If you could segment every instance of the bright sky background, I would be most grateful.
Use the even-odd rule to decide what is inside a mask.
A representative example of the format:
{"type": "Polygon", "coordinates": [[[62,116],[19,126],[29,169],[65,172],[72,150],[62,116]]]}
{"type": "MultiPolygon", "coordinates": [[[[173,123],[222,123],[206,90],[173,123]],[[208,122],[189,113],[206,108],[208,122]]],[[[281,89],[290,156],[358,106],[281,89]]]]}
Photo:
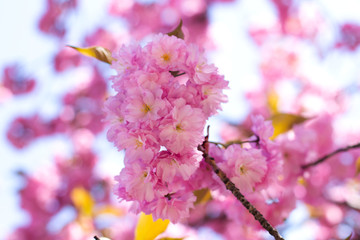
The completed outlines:
{"type": "MultiPolygon", "coordinates": [[[[48,65],[49,61],[59,44],[50,37],[45,36],[37,31],[37,21],[46,8],[45,0],[14,0],[0,2],[0,31],[2,36],[0,47],[0,70],[10,63],[19,62],[25,67],[25,71],[36,77],[39,83],[35,91],[24,96],[17,97],[0,104],[0,195],[0,212],[2,216],[0,222],[0,239],[4,238],[15,227],[26,221],[26,215],[18,209],[19,200],[16,194],[22,183],[14,172],[20,168],[32,172],[52,162],[54,154],[69,149],[66,139],[60,136],[40,139],[21,151],[17,151],[13,146],[8,143],[5,134],[9,123],[17,116],[30,115],[37,111],[50,118],[59,111],[59,101],[61,95],[73,86],[74,78],[83,76],[74,75],[72,71],[61,75],[61,79],[52,72],[52,66],[48,65]]],[[[212,127],[213,137],[220,128],[219,119],[225,118],[235,122],[244,117],[248,110],[243,94],[245,90],[254,88],[259,84],[256,64],[258,60],[257,50],[243,30],[250,22],[272,23],[275,18],[275,12],[266,0],[242,0],[232,4],[222,5],[212,9],[211,13],[213,24],[211,31],[218,46],[218,50],[210,55],[211,59],[230,82],[229,103],[224,106],[224,112],[210,123],[212,127]]],[[[72,14],[72,23],[75,27],[63,44],[70,44],[79,45],[84,32],[90,31],[93,27],[106,22],[109,18],[106,13],[106,7],[109,0],[100,1],[80,1],[79,13],[72,14]]],[[[335,22],[340,23],[346,21],[360,22],[360,1],[352,0],[341,1],[335,0],[321,0],[328,16],[335,22]]],[[[342,84],[355,79],[346,79],[350,74],[359,73],[360,54],[358,50],[355,56],[342,58],[346,62],[337,62],[337,55],[332,56],[326,64],[325,69],[331,68],[335,65],[338,70],[330,72],[336,80],[333,84],[342,84]]],[[[119,158],[119,153],[107,142],[104,134],[98,137],[96,144],[100,157],[104,159],[99,167],[99,172],[107,172],[113,175],[118,174],[121,166],[114,166],[114,159],[119,158]]],[[[289,239],[312,239],[299,227],[288,235],[289,239]]],[[[354,99],[354,118],[360,104],[360,96],[356,95],[354,99]]],[[[293,221],[299,222],[303,217],[300,205],[299,213],[293,221]]],[[[323,77],[323,69],[313,73],[323,77]]],[[[360,75],[355,81],[359,84],[360,75]]],[[[328,36],[324,36],[325,42],[328,36]]],[[[344,126],[349,124],[345,121],[344,126]]]]}

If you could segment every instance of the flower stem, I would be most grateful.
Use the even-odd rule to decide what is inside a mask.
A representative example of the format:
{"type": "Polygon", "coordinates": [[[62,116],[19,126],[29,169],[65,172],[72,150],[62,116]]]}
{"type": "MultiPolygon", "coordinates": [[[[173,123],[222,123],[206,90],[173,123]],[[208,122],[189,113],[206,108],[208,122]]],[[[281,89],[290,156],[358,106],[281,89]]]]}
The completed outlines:
{"type": "Polygon", "coordinates": [[[255,135],[256,137],[256,139],[254,140],[248,140],[244,141],[238,140],[229,141],[225,143],[224,143],[209,141],[208,142],[213,144],[220,145],[225,148],[225,149],[231,145],[235,144],[239,144],[241,145],[245,143],[258,143],[260,139],[259,138],[259,137],[255,135]]]}
{"type": "Polygon", "coordinates": [[[351,149],[360,148],[360,143],[356,143],[358,144],[348,146],[343,148],[340,148],[322,157],[315,161],[308,164],[303,165],[301,166],[304,170],[308,168],[319,164],[323,162],[329,158],[339,153],[344,152],[345,152],[351,149]]]}

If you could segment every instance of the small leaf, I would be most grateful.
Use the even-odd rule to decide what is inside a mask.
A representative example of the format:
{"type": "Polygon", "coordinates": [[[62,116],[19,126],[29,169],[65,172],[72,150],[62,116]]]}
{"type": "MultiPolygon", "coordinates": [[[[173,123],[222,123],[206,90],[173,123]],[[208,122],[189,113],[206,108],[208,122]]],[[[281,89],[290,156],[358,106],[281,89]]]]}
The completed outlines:
{"type": "Polygon", "coordinates": [[[273,114],[278,113],[278,109],[279,97],[275,90],[273,88],[272,91],[271,89],[269,93],[268,91],[267,98],[267,103],[270,110],[273,114]]]}
{"type": "Polygon", "coordinates": [[[160,240],[182,240],[185,238],[176,238],[167,237],[163,238],[158,239],[160,240]]]}
{"type": "Polygon", "coordinates": [[[116,59],[112,58],[111,52],[107,49],[103,47],[99,46],[95,46],[86,48],[80,48],[68,45],[68,47],[70,47],[76,50],[82,54],[86,56],[95,58],[106,63],[111,64],[113,60],[115,60],[116,59]]]}
{"type": "Polygon", "coordinates": [[[166,219],[167,220],[158,219],[158,220],[154,222],[151,214],[147,215],[143,213],[141,213],[140,217],[137,224],[135,231],[135,240],[151,240],[155,239],[158,235],[165,231],[170,221],[166,219]]]}
{"type": "Polygon", "coordinates": [[[358,157],[358,159],[356,161],[356,177],[360,172],[360,157],[358,157]]]}
{"type": "Polygon", "coordinates": [[[276,138],[277,136],[290,130],[294,125],[302,123],[309,119],[302,116],[298,115],[283,113],[278,113],[273,115],[270,119],[274,128],[274,132],[272,136],[269,138],[272,140],[276,138]]]}
{"type": "Polygon", "coordinates": [[[101,208],[97,208],[96,213],[95,211],[95,215],[108,214],[116,216],[123,216],[124,214],[124,212],[122,210],[111,205],[107,205],[103,206],[101,208]]]}
{"type": "Polygon", "coordinates": [[[82,187],[75,187],[71,192],[70,196],[73,203],[76,208],[77,209],[78,209],[80,215],[87,216],[91,216],[93,211],[94,203],[94,201],[92,197],[88,191],[82,187]]]}
{"type": "Polygon", "coordinates": [[[194,204],[195,205],[208,202],[208,201],[212,199],[212,197],[209,189],[208,188],[204,188],[202,189],[196,190],[193,192],[194,194],[197,198],[194,204]]]}
{"type": "Polygon", "coordinates": [[[180,22],[178,26],[172,31],[166,34],[169,36],[174,36],[181,39],[184,39],[184,34],[181,28],[182,28],[182,23],[183,23],[181,19],[180,22]]]}

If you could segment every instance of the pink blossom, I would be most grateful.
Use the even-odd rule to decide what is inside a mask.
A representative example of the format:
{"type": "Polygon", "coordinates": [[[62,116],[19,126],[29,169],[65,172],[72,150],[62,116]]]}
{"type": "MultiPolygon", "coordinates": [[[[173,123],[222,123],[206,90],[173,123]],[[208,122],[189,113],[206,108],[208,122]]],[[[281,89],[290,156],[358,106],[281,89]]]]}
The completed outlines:
{"type": "Polygon", "coordinates": [[[156,179],[152,172],[150,168],[135,162],[123,168],[119,175],[114,178],[119,183],[115,187],[115,194],[121,198],[127,200],[127,201],[132,200],[144,201],[151,202],[155,197],[156,193],[154,187],[156,183],[156,179]]]}
{"type": "Polygon", "coordinates": [[[228,88],[228,82],[223,79],[225,78],[218,76],[220,75],[212,75],[208,83],[201,86],[201,93],[203,100],[201,101],[202,109],[206,116],[210,116],[216,114],[221,107],[220,104],[223,103],[227,102],[227,96],[222,92],[223,90],[228,88]]]}
{"type": "Polygon", "coordinates": [[[26,75],[22,70],[21,72],[21,67],[15,64],[5,67],[2,78],[2,83],[4,87],[8,89],[15,95],[21,94],[25,94],[30,92],[34,89],[35,85],[35,79],[26,75]]]}
{"type": "Polygon", "coordinates": [[[152,92],[145,89],[134,88],[128,90],[129,97],[126,101],[125,112],[124,116],[126,121],[133,122],[146,122],[151,124],[151,121],[154,121],[160,118],[159,112],[165,107],[165,101],[161,99],[162,94],[162,90],[158,89],[156,92],[152,92]]]}
{"type": "Polygon", "coordinates": [[[274,155],[277,150],[276,149],[276,144],[269,138],[273,135],[274,129],[271,121],[265,121],[264,117],[261,115],[252,115],[251,118],[253,124],[251,128],[254,133],[258,138],[260,147],[264,150],[264,154],[268,155],[266,156],[274,155]]]}
{"type": "Polygon", "coordinates": [[[146,130],[132,130],[128,132],[124,129],[126,131],[121,131],[116,134],[116,146],[118,146],[119,150],[126,149],[127,159],[131,160],[132,159],[136,160],[141,159],[146,162],[150,162],[154,157],[156,153],[160,150],[159,144],[155,136],[150,131],[146,130]]]}
{"type": "Polygon", "coordinates": [[[206,68],[205,58],[188,60],[192,50],[201,51],[194,46],[189,47],[183,40],[165,35],[160,34],[143,48],[135,44],[128,47],[123,46],[114,56],[118,60],[114,61],[113,67],[117,70],[118,74],[112,77],[113,87],[117,93],[114,97],[110,97],[105,105],[107,114],[106,120],[111,126],[108,132],[108,138],[120,150],[125,148],[125,167],[115,179],[118,183],[114,193],[122,200],[133,201],[132,211],[139,212],[155,213],[160,217],[173,219],[175,221],[187,216],[194,197],[192,193],[198,185],[190,182],[198,168],[202,156],[197,150],[197,146],[203,142],[203,131],[206,119],[217,112],[221,103],[225,102],[226,98],[222,91],[228,84],[217,72],[215,67],[206,68]],[[203,75],[194,81],[193,75],[200,60],[203,67],[203,75]],[[186,199],[177,196],[181,193],[186,199]]]}
{"type": "Polygon", "coordinates": [[[152,43],[147,46],[151,49],[149,51],[157,66],[163,69],[175,71],[179,71],[183,68],[181,63],[182,63],[185,56],[185,46],[184,41],[174,36],[169,37],[165,35],[160,34],[155,36],[152,43]]]}
{"type": "Polygon", "coordinates": [[[267,169],[266,158],[262,155],[261,150],[255,149],[244,149],[237,145],[230,145],[225,151],[224,155],[228,165],[229,169],[233,170],[230,178],[241,191],[251,192],[255,190],[256,185],[262,181],[267,169]]]}
{"type": "Polygon", "coordinates": [[[64,48],[55,55],[54,60],[54,67],[57,72],[62,72],[72,67],[76,67],[80,65],[82,61],[82,59],[80,55],[75,51],[69,48],[64,48]]]}
{"type": "Polygon", "coordinates": [[[195,153],[183,154],[175,154],[168,151],[161,151],[155,160],[158,161],[156,169],[157,169],[157,174],[159,178],[166,182],[172,182],[175,176],[176,175],[180,177],[184,180],[189,180],[190,176],[194,173],[198,166],[198,162],[201,158],[200,154],[195,153]]]}
{"type": "Polygon", "coordinates": [[[175,193],[170,193],[165,196],[160,198],[158,201],[153,203],[150,207],[152,209],[154,220],[159,218],[164,219],[168,219],[172,222],[175,223],[179,222],[180,219],[188,217],[190,208],[192,208],[196,198],[191,192],[179,192],[175,193]]]}
{"type": "Polygon", "coordinates": [[[199,48],[195,45],[189,45],[190,51],[189,50],[189,55],[187,59],[186,64],[190,67],[191,71],[189,72],[192,77],[194,82],[197,84],[203,84],[209,82],[211,78],[211,75],[217,72],[217,68],[212,64],[207,64],[207,62],[205,58],[199,48]]]}
{"type": "Polygon", "coordinates": [[[202,142],[202,134],[205,122],[204,116],[201,110],[196,108],[193,108],[189,105],[185,105],[185,101],[183,99],[179,99],[174,102],[175,106],[171,112],[171,117],[166,119],[161,123],[160,130],[160,138],[163,145],[168,149],[176,153],[180,153],[187,149],[196,148],[196,146],[202,142]]]}

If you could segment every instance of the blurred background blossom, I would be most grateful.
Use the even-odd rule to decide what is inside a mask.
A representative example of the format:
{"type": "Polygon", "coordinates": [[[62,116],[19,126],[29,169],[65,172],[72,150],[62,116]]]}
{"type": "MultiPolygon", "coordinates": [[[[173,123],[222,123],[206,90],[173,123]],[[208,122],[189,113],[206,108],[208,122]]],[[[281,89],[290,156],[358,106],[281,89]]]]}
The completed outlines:
{"type": "MultiPolygon", "coordinates": [[[[0,87],[0,148],[1,164],[0,173],[1,211],[0,239],[91,239],[94,234],[115,239],[133,239],[137,216],[127,213],[130,205],[117,203],[112,193],[113,177],[118,174],[123,166],[123,153],[118,151],[107,141],[102,109],[104,100],[113,93],[107,80],[114,72],[105,64],[80,55],[66,45],[84,47],[98,45],[114,51],[122,45],[137,41],[145,44],[154,34],[170,32],[182,18],[186,41],[195,43],[206,49],[208,58],[230,82],[229,102],[223,105],[223,112],[209,121],[212,139],[221,141],[246,136],[239,128],[249,126],[249,113],[260,113],[266,117],[275,112],[301,113],[308,117],[325,116],[316,123],[294,129],[295,135],[309,131],[332,138],[317,150],[309,147],[314,153],[325,152],[332,146],[342,146],[359,141],[360,71],[360,2],[353,0],[340,1],[272,0],[158,0],[111,0],[90,2],[82,0],[41,0],[35,1],[15,0],[0,3],[0,30],[2,34],[0,61],[1,74],[0,87]]],[[[321,177],[307,180],[313,183],[307,188],[299,184],[294,191],[296,208],[289,203],[287,210],[290,215],[280,229],[287,239],[328,239],[333,235],[343,239],[353,232],[356,237],[360,232],[359,207],[355,199],[359,198],[359,178],[347,178],[354,175],[353,161],[360,154],[358,150],[342,154],[338,162],[329,168],[343,169],[337,178],[343,181],[335,186],[320,185],[327,190],[329,202],[318,209],[303,203],[317,188],[321,177]],[[350,211],[335,203],[342,203],[352,207],[350,211]]],[[[221,216],[212,221],[203,217],[200,204],[190,222],[168,227],[168,234],[186,233],[187,239],[235,239],[245,232],[234,223],[228,223],[222,231],[216,224],[221,216]]],[[[284,148],[290,152],[302,145],[289,144],[283,136],[284,148]]],[[[249,240],[258,237],[257,232],[247,232],[249,240]]],[[[222,208],[215,201],[208,208],[222,208]]],[[[323,169],[320,176],[325,178],[330,176],[323,169]]],[[[294,169],[288,168],[287,173],[291,174],[294,169]]]]}

